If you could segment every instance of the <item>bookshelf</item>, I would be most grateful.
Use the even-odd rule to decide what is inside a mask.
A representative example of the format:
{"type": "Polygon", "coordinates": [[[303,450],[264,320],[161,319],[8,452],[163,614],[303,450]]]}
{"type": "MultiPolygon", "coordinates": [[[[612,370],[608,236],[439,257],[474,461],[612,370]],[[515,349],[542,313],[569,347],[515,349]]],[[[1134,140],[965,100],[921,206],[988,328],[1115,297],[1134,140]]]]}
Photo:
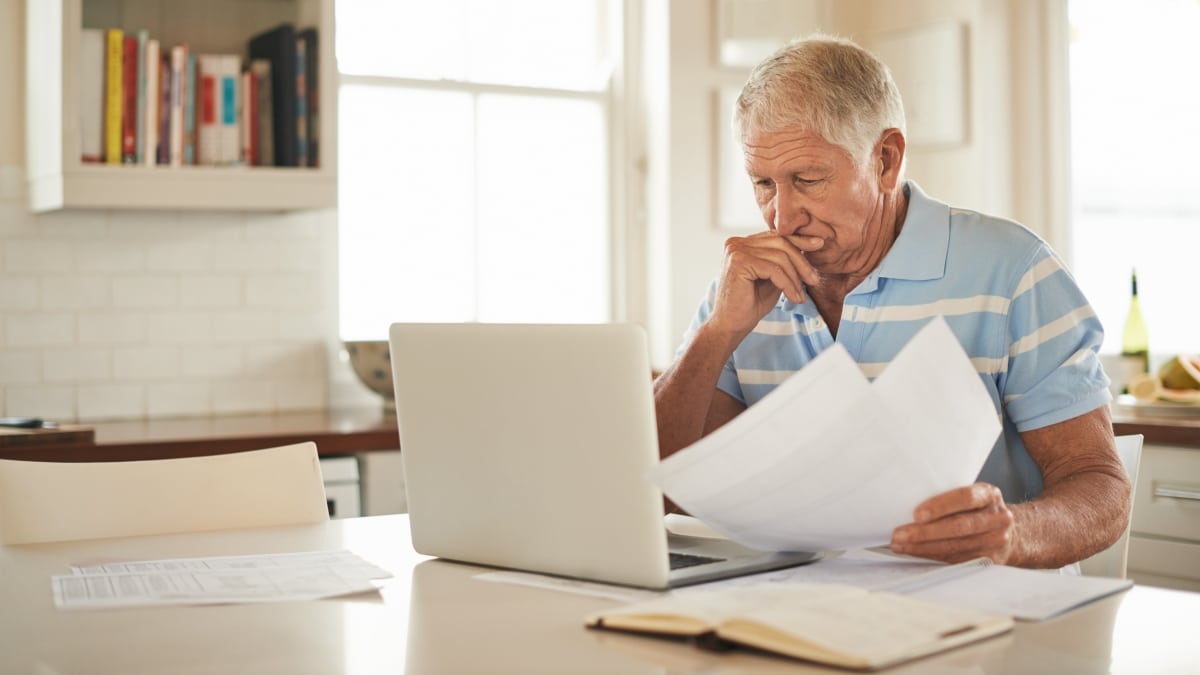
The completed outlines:
{"type": "Polygon", "coordinates": [[[180,209],[282,211],[334,208],[337,200],[336,75],[334,40],[334,0],[26,0],[26,161],[30,210],[37,212],[65,209],[180,209]],[[165,45],[186,42],[196,52],[245,54],[248,38],[287,20],[299,27],[316,26],[319,32],[319,87],[320,163],[319,167],[197,166],[172,167],[89,164],[81,161],[81,98],[80,47],[82,28],[118,27],[130,32],[145,28],[165,45]]]}

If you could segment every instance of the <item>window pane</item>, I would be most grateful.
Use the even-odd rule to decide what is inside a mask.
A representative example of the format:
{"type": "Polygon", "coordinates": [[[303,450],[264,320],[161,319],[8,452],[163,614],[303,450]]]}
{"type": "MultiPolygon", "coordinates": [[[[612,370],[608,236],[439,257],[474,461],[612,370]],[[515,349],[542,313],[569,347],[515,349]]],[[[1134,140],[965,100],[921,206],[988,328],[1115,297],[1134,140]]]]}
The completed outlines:
{"type": "Polygon", "coordinates": [[[339,281],[342,338],[349,339],[386,339],[388,325],[394,321],[461,321],[475,318],[474,151],[470,129],[473,124],[472,102],[469,94],[342,85],[339,95],[339,281]]]}
{"type": "Polygon", "coordinates": [[[598,91],[608,85],[608,0],[339,0],[337,6],[339,70],[345,73],[419,79],[446,80],[598,91]]]}
{"type": "Polygon", "coordinates": [[[1072,30],[1071,52],[1072,164],[1073,178],[1072,269],[1106,327],[1105,352],[1119,352],[1122,328],[1129,305],[1129,272],[1137,267],[1140,298],[1149,332],[1152,358],[1156,362],[1178,353],[1200,351],[1200,325],[1195,312],[1195,252],[1200,250],[1200,192],[1193,187],[1197,173],[1192,164],[1200,152],[1200,126],[1194,121],[1200,106],[1200,88],[1192,86],[1190,70],[1200,61],[1200,4],[1193,0],[1071,0],[1070,7],[1072,30]]]}
{"type": "Polygon", "coordinates": [[[601,322],[609,318],[608,189],[605,121],[601,104],[586,101],[490,95],[479,98],[479,227],[480,321],[601,322]]]}

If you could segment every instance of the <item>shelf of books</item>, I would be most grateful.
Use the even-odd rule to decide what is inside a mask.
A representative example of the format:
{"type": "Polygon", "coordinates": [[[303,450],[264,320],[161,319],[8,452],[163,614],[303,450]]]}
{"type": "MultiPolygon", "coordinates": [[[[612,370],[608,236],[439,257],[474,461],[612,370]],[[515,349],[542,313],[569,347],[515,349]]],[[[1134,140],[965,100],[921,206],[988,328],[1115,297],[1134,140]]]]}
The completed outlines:
{"type": "Polygon", "coordinates": [[[336,111],[332,0],[27,0],[27,167],[31,209],[38,212],[66,208],[264,210],[271,211],[328,208],[336,205],[336,111]]]}

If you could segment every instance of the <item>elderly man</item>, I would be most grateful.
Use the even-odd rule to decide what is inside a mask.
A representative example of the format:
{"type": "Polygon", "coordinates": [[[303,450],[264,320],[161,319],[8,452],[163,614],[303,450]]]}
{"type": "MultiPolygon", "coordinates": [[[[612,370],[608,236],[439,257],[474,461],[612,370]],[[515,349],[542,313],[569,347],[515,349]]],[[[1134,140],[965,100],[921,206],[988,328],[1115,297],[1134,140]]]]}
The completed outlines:
{"type": "Polygon", "coordinates": [[[953,562],[984,555],[1002,564],[1041,568],[1065,567],[1105,548],[1120,536],[1128,521],[1130,484],[1116,452],[1108,410],[1108,381],[1096,357],[1103,329],[1064,265],[1043,240],[1016,223],[939,203],[904,178],[905,129],[901,98],[885,64],[848,40],[818,36],[792,42],[757,66],[739,96],[735,116],[747,171],[766,225],[766,231],[726,240],[722,269],[700,307],[675,360],[655,383],[660,448],[666,457],[734,418],[837,340],[870,376],[878,374],[915,332],[934,316],[943,316],[974,363],[1003,420],[1003,432],[975,484],[930,497],[914,509],[913,522],[895,528],[890,546],[894,552],[953,562]]]}

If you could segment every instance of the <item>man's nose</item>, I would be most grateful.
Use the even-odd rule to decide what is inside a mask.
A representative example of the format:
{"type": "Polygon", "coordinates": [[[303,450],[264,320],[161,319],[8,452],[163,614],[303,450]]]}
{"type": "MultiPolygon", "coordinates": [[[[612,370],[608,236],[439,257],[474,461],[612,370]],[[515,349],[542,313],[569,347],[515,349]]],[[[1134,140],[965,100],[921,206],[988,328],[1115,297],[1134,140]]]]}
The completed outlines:
{"type": "Polygon", "coordinates": [[[809,214],[802,201],[795,195],[786,190],[779,190],[775,197],[774,230],[780,234],[787,236],[797,233],[809,220],[809,214]]]}

